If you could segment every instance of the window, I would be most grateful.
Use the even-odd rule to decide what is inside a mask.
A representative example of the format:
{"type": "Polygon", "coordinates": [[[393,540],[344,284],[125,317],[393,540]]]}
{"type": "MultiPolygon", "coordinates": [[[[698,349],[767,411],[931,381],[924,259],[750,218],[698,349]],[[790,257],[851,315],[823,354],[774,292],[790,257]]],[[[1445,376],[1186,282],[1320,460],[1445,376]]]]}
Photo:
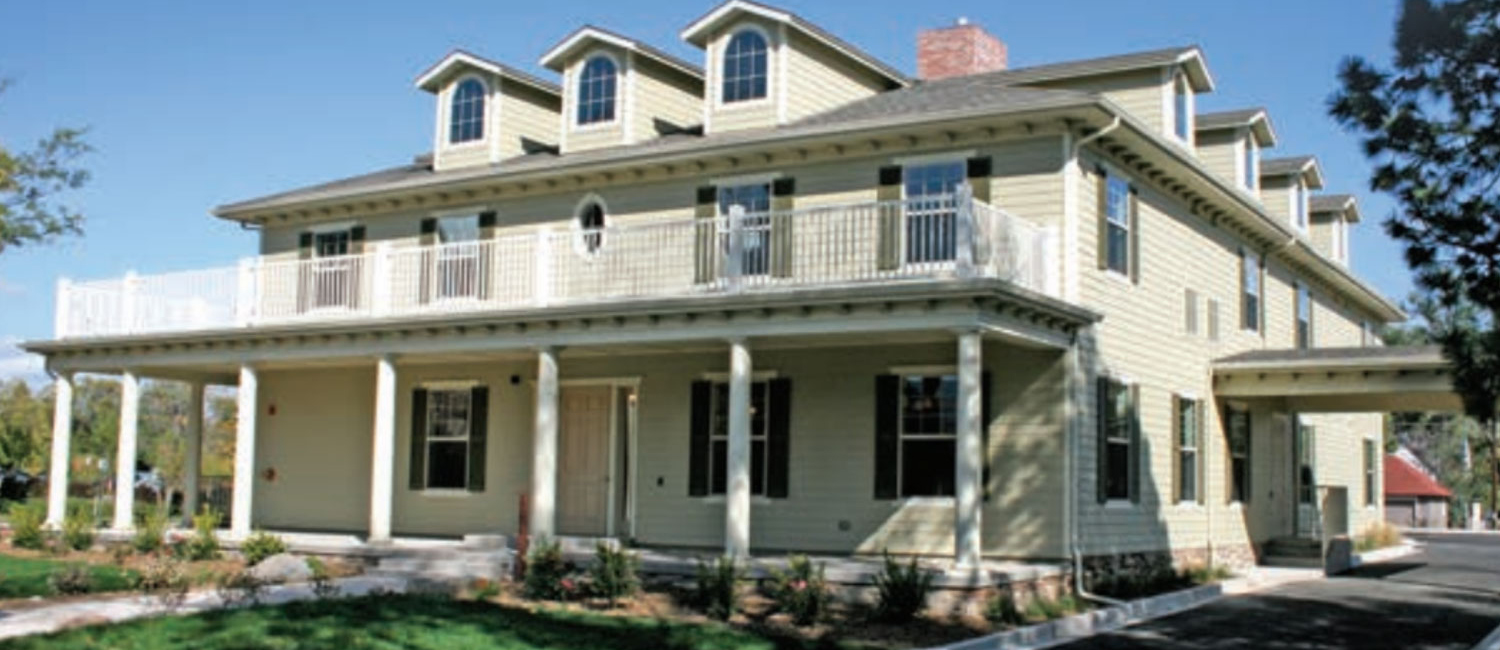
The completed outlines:
{"type": "Polygon", "coordinates": [[[954,196],[959,185],[965,181],[965,165],[962,160],[939,163],[907,166],[903,170],[903,185],[905,201],[906,231],[906,262],[912,264],[930,262],[946,262],[956,259],[956,206],[954,196]]]}
{"type": "Polygon", "coordinates": [[[767,94],[768,47],[766,39],[759,32],[747,29],[737,33],[729,40],[723,56],[722,103],[726,104],[743,101],[765,98],[767,94]]]}
{"type": "Polygon", "coordinates": [[[1371,439],[1364,439],[1363,444],[1364,497],[1364,502],[1367,507],[1375,506],[1377,489],[1376,478],[1376,442],[1371,439]]]}
{"type": "MultiPolygon", "coordinates": [[[[739,211],[740,217],[742,251],[741,262],[741,276],[767,275],[770,264],[770,234],[771,224],[770,215],[771,187],[769,183],[756,183],[743,185],[720,187],[718,191],[719,214],[723,217],[730,217],[739,211]]],[[[723,228],[720,233],[721,245],[727,258],[730,248],[730,218],[721,220],[723,228]]]]}
{"type": "Polygon", "coordinates": [[[1296,287],[1296,348],[1301,349],[1307,349],[1311,347],[1313,342],[1312,319],[1312,303],[1309,288],[1304,284],[1298,283],[1296,287]]]}
{"type": "Polygon", "coordinates": [[[1245,250],[1242,254],[1241,268],[1242,282],[1242,328],[1251,331],[1259,331],[1261,322],[1260,287],[1261,282],[1259,257],[1254,253],[1245,250]]]}
{"type": "Polygon", "coordinates": [[[1315,427],[1303,424],[1299,419],[1296,423],[1296,441],[1298,503],[1306,505],[1313,505],[1316,487],[1314,472],[1314,461],[1315,427]]]}
{"type": "Polygon", "coordinates": [[[352,307],[355,287],[355,275],[359,260],[350,256],[351,234],[349,230],[317,232],[313,236],[313,252],[315,259],[311,264],[312,308],[352,307]]]}
{"type": "Polygon", "coordinates": [[[1178,138],[1185,142],[1190,141],[1191,132],[1192,112],[1190,93],[1187,82],[1186,77],[1178,74],[1174,83],[1174,103],[1175,133],[1178,138]]]}
{"type": "Polygon", "coordinates": [[[1201,403],[1197,400],[1179,397],[1176,401],[1176,425],[1178,433],[1177,448],[1177,501],[1191,503],[1199,501],[1199,487],[1198,483],[1200,462],[1201,421],[1201,403]]]}
{"type": "Polygon", "coordinates": [[[605,212],[601,202],[590,200],[583,205],[577,216],[579,231],[579,243],[584,253],[593,254],[602,247],[605,227],[605,212]]]}
{"type": "Polygon", "coordinates": [[[1107,185],[1105,203],[1107,248],[1106,269],[1129,276],[1131,263],[1130,228],[1131,228],[1129,186],[1124,179],[1110,174],[1106,180],[1107,185]]]}
{"type": "Polygon", "coordinates": [[[954,485],[958,386],[956,375],[908,375],[900,377],[899,450],[900,493],[902,497],[925,496],[954,496],[954,485]]]}
{"type": "Polygon", "coordinates": [[[1293,184],[1291,195],[1291,210],[1296,228],[1302,232],[1306,232],[1308,227],[1308,197],[1305,182],[1299,179],[1293,184]]]}
{"type": "Polygon", "coordinates": [[[484,123],[486,92],[484,85],[476,79],[471,78],[460,82],[454,92],[451,103],[449,144],[456,144],[480,140],[484,138],[484,123]]]}
{"type": "Polygon", "coordinates": [[[597,55],[587,60],[579,77],[577,101],[577,125],[584,125],[614,121],[617,84],[617,67],[613,60],[603,55],[597,55]]]}
{"type": "Polygon", "coordinates": [[[464,489],[468,486],[469,472],[468,464],[470,437],[472,426],[472,390],[466,389],[432,389],[427,391],[426,406],[426,482],[425,487],[429,489],[464,489]]]}
{"type": "Polygon", "coordinates": [[[1244,141],[1243,177],[1242,181],[1246,189],[1254,191],[1259,188],[1260,149],[1258,143],[1252,135],[1244,141]]]}
{"type": "Polygon", "coordinates": [[[1220,338],[1220,302],[1216,299],[1211,298],[1207,300],[1207,336],[1210,341],[1218,342],[1220,338]]]}
{"type": "MultiPolygon", "coordinates": [[[[728,470],[729,418],[729,385],[725,382],[715,382],[712,387],[711,400],[710,451],[709,476],[710,494],[721,495],[726,493],[728,470]]],[[[751,383],[750,416],[751,460],[750,475],[752,495],[765,495],[767,465],[766,458],[770,417],[767,381],[756,381],[751,383]]]]}
{"type": "Polygon", "coordinates": [[[1226,413],[1228,447],[1230,458],[1230,502],[1246,503],[1250,500],[1251,414],[1246,410],[1241,410],[1230,407],[1226,413]]]}
{"type": "Polygon", "coordinates": [[[435,294],[440,298],[471,298],[477,296],[480,278],[480,251],[478,215],[463,215],[437,219],[438,248],[436,257],[437,271],[434,278],[437,283],[435,294]]]}
{"type": "Polygon", "coordinates": [[[1101,401],[1103,407],[1101,433],[1103,437],[1101,467],[1102,495],[1105,501],[1120,500],[1132,499],[1132,466],[1131,457],[1137,417],[1134,391],[1132,387],[1116,380],[1105,378],[1100,381],[1101,401]]]}
{"type": "Polygon", "coordinates": [[[1198,296],[1195,290],[1190,289],[1186,289],[1184,295],[1184,332],[1190,335],[1195,335],[1198,331],[1198,296]]]}

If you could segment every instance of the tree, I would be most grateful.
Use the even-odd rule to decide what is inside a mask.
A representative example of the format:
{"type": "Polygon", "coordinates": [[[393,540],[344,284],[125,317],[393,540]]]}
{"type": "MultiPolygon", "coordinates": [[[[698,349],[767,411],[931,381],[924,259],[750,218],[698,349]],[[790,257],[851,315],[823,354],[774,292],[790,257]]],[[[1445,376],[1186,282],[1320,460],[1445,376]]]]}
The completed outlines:
{"type": "Polygon", "coordinates": [[[1431,334],[1453,366],[1452,380],[1467,415],[1485,424],[1489,433],[1492,511],[1500,500],[1500,477],[1495,476],[1496,406],[1500,396],[1500,332],[1496,332],[1496,315],[1500,313],[1500,0],[1405,0],[1395,28],[1395,57],[1389,70],[1357,57],[1344,62],[1338,74],[1342,87],[1330,100],[1330,116],[1361,138],[1365,153],[1375,164],[1370,185],[1373,190],[1393,195],[1400,208],[1383,222],[1388,233],[1403,244],[1405,259],[1449,326],[1431,334]]]}
{"type": "MultiPolygon", "coordinates": [[[[83,140],[85,129],[58,128],[29,151],[11,151],[0,143],[0,253],[11,247],[50,242],[60,236],[82,234],[83,215],[58,202],[58,196],[66,191],[82,187],[89,178],[89,171],[76,166],[77,159],[92,150],[83,140]]],[[[0,79],[0,94],[9,86],[8,80],[0,79]]]]}
{"type": "Polygon", "coordinates": [[[14,379],[0,382],[0,466],[21,470],[33,475],[40,473],[45,466],[49,448],[50,432],[51,394],[35,394],[24,381],[14,379]]]}

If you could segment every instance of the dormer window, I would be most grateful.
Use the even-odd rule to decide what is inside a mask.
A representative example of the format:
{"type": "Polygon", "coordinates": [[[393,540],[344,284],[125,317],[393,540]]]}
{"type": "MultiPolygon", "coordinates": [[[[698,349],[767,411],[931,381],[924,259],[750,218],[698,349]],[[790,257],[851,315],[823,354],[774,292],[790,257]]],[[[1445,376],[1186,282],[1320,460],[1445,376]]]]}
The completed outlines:
{"type": "Polygon", "coordinates": [[[722,99],[723,104],[766,98],[768,91],[768,45],[765,36],[755,30],[747,29],[737,33],[729,40],[723,56],[722,99]]]}
{"type": "Polygon", "coordinates": [[[1187,143],[1190,139],[1191,132],[1192,110],[1188,83],[1185,75],[1179,75],[1175,78],[1174,91],[1175,134],[1179,140],[1187,143]]]}
{"type": "Polygon", "coordinates": [[[588,60],[584,66],[579,78],[577,116],[577,125],[614,122],[616,114],[616,106],[618,67],[610,57],[603,55],[596,55],[588,60]]]}
{"type": "Polygon", "coordinates": [[[1260,152],[1259,145],[1253,136],[1246,138],[1244,145],[1243,168],[1243,184],[1246,190],[1254,191],[1258,189],[1259,185],[1260,152]]]}
{"type": "Polygon", "coordinates": [[[455,89],[451,102],[450,127],[449,144],[457,144],[481,140],[484,138],[484,120],[487,89],[479,79],[469,78],[460,82],[455,89]]]}

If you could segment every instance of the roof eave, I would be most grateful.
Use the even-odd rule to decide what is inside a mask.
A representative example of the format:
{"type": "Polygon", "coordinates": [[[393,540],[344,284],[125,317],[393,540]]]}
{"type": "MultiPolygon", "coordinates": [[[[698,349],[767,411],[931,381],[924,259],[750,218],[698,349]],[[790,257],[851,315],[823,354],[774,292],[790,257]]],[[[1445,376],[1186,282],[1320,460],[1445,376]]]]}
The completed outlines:
{"type": "Polygon", "coordinates": [[[1202,93],[1213,92],[1215,88],[1215,82],[1207,66],[1205,58],[1198,46],[1194,45],[1185,50],[1178,58],[1177,62],[1186,72],[1195,92],[1202,93]]]}
{"type": "Polygon", "coordinates": [[[489,73],[504,79],[523,84],[552,95],[561,96],[561,88],[555,84],[511,70],[504,66],[461,50],[455,50],[425,71],[415,80],[414,85],[421,90],[435,93],[439,88],[439,81],[445,77],[453,67],[461,65],[469,66],[489,73]]]}

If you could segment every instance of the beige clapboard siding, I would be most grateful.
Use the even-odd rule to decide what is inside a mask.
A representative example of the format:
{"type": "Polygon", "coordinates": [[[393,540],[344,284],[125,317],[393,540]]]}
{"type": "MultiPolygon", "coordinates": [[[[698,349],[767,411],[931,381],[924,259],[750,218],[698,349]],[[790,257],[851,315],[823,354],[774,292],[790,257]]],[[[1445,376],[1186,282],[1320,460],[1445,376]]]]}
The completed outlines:
{"type": "Polygon", "coordinates": [[[522,139],[549,145],[558,145],[558,137],[560,102],[558,98],[517,83],[505,83],[500,96],[501,134],[500,158],[504,159],[526,154],[522,139]]]}
{"type": "Polygon", "coordinates": [[[1159,68],[1137,72],[1052,81],[1036,85],[1100,93],[1133,116],[1160,133],[1167,135],[1170,125],[1165,113],[1170,99],[1171,85],[1167,76],[1159,68]]]}
{"type": "Polygon", "coordinates": [[[1295,229],[1291,207],[1291,198],[1294,179],[1290,177],[1277,177],[1273,178],[1262,178],[1261,200],[1268,213],[1273,217],[1279,219],[1290,228],[1295,229]]]}
{"type": "Polygon", "coordinates": [[[661,136],[655,120],[661,120],[677,128],[684,128],[702,123],[702,83],[643,56],[634,56],[632,59],[636,67],[631,91],[635,95],[627,104],[631,104],[634,115],[628,117],[633,120],[632,134],[634,142],[642,142],[661,136]]]}
{"type": "Polygon", "coordinates": [[[1310,223],[1308,237],[1314,248],[1330,260],[1336,260],[1336,251],[1334,251],[1334,237],[1333,230],[1343,217],[1335,217],[1325,214],[1315,214],[1310,217],[1310,223]]]}
{"type": "MultiPolygon", "coordinates": [[[[1200,397],[1211,395],[1210,368],[1211,359],[1259,347],[1290,347],[1294,340],[1294,275],[1273,259],[1268,266],[1265,293],[1265,334],[1240,329],[1239,241],[1186,212],[1180,204],[1145,188],[1140,193],[1141,280],[1139,284],[1097,269],[1097,174],[1078,175],[1082,303],[1107,315],[1097,329],[1097,356],[1106,370],[1140,383],[1144,454],[1142,503],[1139,507],[1096,504],[1092,487],[1097,468],[1095,404],[1090,386],[1080,458],[1080,477],[1087,488],[1079,494],[1086,553],[1159,549],[1168,544],[1184,547],[1202,546],[1212,524],[1215,544],[1255,543],[1286,532],[1276,528],[1285,510],[1276,506],[1271,487],[1289,480],[1290,442],[1283,421],[1262,410],[1252,413],[1253,498],[1247,506],[1227,505],[1227,449],[1218,411],[1207,411],[1205,506],[1169,505],[1174,461],[1171,452],[1171,394],[1183,391],[1200,397]],[[1185,335],[1182,320],[1184,290],[1195,290],[1204,309],[1209,297],[1220,301],[1221,342],[1208,342],[1204,327],[1195,335],[1185,335]]],[[[1352,315],[1328,311],[1329,344],[1349,338],[1352,315]]]]}
{"type": "Polygon", "coordinates": [[[269,370],[260,373],[259,408],[261,415],[257,421],[252,518],[256,526],[267,528],[367,531],[368,527],[375,371],[373,363],[366,368],[269,370]],[[272,471],[275,480],[266,479],[272,471]]]}
{"type": "Polygon", "coordinates": [[[786,122],[792,122],[874,95],[883,89],[880,79],[870,72],[856,69],[830,48],[799,33],[791,33],[789,39],[786,93],[786,122]]]}
{"type": "Polygon", "coordinates": [[[1211,172],[1227,183],[1235,187],[1243,187],[1242,183],[1243,179],[1240,173],[1241,147],[1244,136],[1239,130],[1219,130],[1207,133],[1199,132],[1196,136],[1196,149],[1200,162],[1211,172]]]}

